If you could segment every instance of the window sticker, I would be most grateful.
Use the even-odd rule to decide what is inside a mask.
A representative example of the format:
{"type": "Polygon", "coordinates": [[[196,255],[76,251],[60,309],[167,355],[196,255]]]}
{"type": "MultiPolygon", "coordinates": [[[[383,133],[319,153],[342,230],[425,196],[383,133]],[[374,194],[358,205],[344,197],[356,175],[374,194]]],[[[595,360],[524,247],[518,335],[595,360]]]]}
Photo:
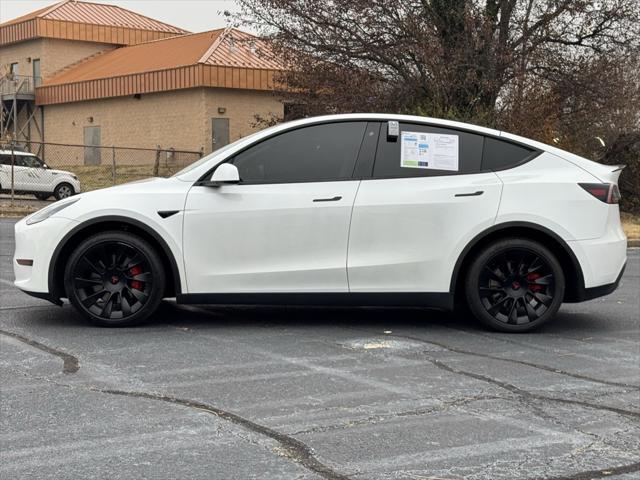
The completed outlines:
{"type": "Polygon", "coordinates": [[[417,132],[402,131],[401,136],[401,168],[412,168],[459,171],[459,135],[438,134],[417,132]]]}

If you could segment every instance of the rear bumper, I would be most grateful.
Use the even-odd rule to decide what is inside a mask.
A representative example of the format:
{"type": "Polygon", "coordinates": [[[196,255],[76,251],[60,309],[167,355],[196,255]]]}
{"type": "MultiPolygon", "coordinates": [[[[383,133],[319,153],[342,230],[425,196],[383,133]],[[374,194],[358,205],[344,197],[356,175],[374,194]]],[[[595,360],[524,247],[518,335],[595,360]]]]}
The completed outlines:
{"type": "Polygon", "coordinates": [[[618,276],[614,282],[608,284],[595,287],[588,288],[584,288],[579,291],[577,297],[574,301],[569,303],[581,302],[591,300],[600,297],[605,296],[611,293],[617,289],[624,273],[626,266],[626,262],[622,268],[618,276]]]}

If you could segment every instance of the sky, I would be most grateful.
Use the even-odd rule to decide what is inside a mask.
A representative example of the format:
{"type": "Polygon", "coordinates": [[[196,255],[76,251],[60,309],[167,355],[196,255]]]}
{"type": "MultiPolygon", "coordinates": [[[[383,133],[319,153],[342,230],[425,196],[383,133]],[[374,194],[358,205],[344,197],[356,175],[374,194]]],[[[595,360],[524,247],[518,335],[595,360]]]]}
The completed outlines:
{"type": "MultiPolygon", "coordinates": [[[[205,31],[226,26],[228,21],[221,12],[227,11],[237,11],[238,7],[235,0],[106,0],[102,1],[92,0],[96,3],[114,4],[133,11],[193,32],[205,31]]],[[[54,0],[0,0],[0,23],[4,22],[58,2],[54,0]]]]}

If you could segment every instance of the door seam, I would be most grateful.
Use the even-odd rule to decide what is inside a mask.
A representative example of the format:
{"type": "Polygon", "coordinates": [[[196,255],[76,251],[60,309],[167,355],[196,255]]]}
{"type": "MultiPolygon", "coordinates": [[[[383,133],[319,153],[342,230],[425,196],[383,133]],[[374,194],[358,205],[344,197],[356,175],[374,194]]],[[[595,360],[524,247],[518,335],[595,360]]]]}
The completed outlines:
{"type": "Polygon", "coordinates": [[[350,243],[351,227],[353,218],[353,214],[360,186],[361,186],[362,180],[359,180],[357,186],[352,205],[349,219],[349,223],[347,239],[347,247],[345,265],[345,270],[347,282],[347,288],[349,293],[351,293],[351,288],[349,280],[349,272],[348,268],[349,260],[349,251],[350,243]]]}

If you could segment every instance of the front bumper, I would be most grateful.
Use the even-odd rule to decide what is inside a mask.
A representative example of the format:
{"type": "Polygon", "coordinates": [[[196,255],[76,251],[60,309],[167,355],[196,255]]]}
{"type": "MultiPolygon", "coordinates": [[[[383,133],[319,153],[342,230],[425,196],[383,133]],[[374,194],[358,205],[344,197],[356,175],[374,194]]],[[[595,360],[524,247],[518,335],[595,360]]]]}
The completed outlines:
{"type": "Polygon", "coordinates": [[[15,278],[14,285],[21,290],[40,298],[46,298],[56,303],[55,299],[44,297],[49,294],[49,271],[51,259],[57,246],[63,238],[77,223],[76,221],[59,217],[52,217],[33,225],[27,225],[24,219],[15,224],[15,250],[13,260],[13,265],[15,278]],[[19,265],[16,259],[26,259],[34,261],[32,265],[19,265]]]}

